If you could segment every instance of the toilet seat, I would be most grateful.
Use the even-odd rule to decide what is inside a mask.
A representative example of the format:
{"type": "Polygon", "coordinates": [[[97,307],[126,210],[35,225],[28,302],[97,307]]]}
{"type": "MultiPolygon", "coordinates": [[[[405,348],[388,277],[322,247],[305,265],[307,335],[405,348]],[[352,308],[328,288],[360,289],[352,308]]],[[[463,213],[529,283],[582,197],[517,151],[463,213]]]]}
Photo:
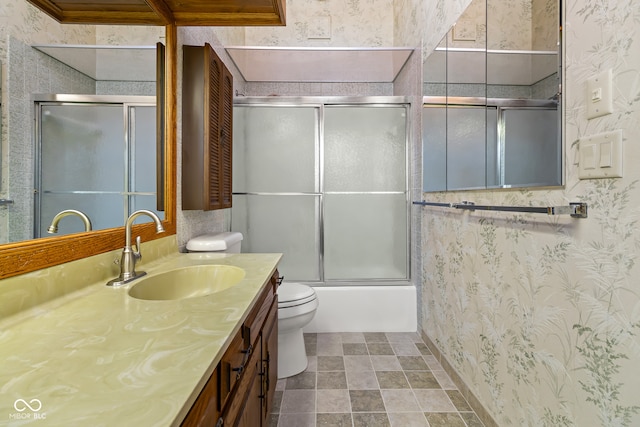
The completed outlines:
{"type": "Polygon", "coordinates": [[[278,295],[278,308],[287,308],[299,306],[314,301],[317,297],[315,292],[312,287],[305,285],[294,283],[285,283],[279,286],[277,293],[278,295]]]}

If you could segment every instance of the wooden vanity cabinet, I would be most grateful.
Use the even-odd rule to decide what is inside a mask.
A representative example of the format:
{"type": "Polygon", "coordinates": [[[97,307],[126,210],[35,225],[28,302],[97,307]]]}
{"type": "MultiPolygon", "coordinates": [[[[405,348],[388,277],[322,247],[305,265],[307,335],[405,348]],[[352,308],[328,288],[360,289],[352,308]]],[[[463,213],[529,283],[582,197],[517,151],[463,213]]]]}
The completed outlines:
{"type": "Polygon", "coordinates": [[[188,210],[214,210],[232,207],[232,126],[233,104],[233,77],[228,69],[208,43],[203,46],[183,46],[182,159],[182,208],[188,210]]]}
{"type": "Polygon", "coordinates": [[[277,300],[278,272],[276,271],[265,288],[259,296],[253,308],[225,351],[218,365],[183,422],[182,426],[211,426],[256,427],[267,426],[277,380],[277,300]]]}

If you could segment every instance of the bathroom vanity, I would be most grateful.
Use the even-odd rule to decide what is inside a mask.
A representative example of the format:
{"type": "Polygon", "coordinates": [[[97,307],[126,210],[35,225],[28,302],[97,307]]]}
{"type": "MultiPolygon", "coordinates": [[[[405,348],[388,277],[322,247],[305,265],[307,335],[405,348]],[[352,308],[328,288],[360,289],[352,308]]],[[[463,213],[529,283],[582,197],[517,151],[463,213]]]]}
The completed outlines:
{"type": "MultiPolygon", "coordinates": [[[[282,254],[184,254],[176,252],[139,266],[147,275],[128,284],[114,288],[105,284],[111,275],[108,264],[102,261],[93,265],[93,270],[105,268],[105,279],[0,320],[0,418],[16,424],[37,420],[38,425],[111,425],[128,426],[235,425],[258,426],[265,425],[272,401],[277,377],[277,266],[282,254]],[[170,275],[179,269],[194,274],[201,265],[209,272],[219,266],[221,271],[240,269],[243,273],[234,284],[195,297],[182,294],[146,293],[147,299],[132,296],[136,286],[170,275]]],[[[80,272],[68,267],[67,271],[56,279],[55,287],[67,286],[60,277],[73,281],[80,272]]],[[[29,292],[42,292],[43,286],[29,291],[31,279],[16,297],[27,298],[29,292]]]]}
{"type": "Polygon", "coordinates": [[[278,330],[277,325],[278,309],[276,293],[280,275],[276,271],[254,305],[239,331],[236,333],[210,378],[183,422],[182,426],[239,426],[256,427],[268,425],[268,418],[271,408],[277,380],[277,358],[278,330]]]}

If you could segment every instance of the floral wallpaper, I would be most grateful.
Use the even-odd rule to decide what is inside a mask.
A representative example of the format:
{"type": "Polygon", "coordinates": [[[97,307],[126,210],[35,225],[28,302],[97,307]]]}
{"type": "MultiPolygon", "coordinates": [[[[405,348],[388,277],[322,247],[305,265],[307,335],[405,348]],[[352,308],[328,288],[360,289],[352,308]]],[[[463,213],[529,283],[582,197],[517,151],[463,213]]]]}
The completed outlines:
{"type": "Polygon", "coordinates": [[[589,203],[588,219],[522,214],[463,212],[434,208],[422,208],[422,328],[500,425],[535,426],[640,426],[640,268],[639,187],[640,133],[640,2],[632,0],[566,0],[564,25],[566,80],[564,84],[565,120],[566,184],[562,189],[482,191],[430,194],[423,197],[451,202],[470,200],[480,204],[515,205],[562,205],[579,200],[589,203]],[[624,131],[624,179],[578,180],[579,138],[616,129],[624,131]],[[614,114],[589,120],[585,119],[586,79],[609,67],[614,71],[614,114]]]}

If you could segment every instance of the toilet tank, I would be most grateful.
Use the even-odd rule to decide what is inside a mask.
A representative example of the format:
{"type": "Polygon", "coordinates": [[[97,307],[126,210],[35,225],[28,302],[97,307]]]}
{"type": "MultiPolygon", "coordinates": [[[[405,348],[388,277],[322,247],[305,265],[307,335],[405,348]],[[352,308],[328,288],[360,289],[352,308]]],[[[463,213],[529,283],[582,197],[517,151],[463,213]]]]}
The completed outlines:
{"type": "Polygon", "coordinates": [[[244,236],[239,232],[224,232],[220,233],[211,233],[202,235],[189,240],[186,247],[189,252],[215,252],[240,253],[241,249],[241,242],[244,236]]]}

